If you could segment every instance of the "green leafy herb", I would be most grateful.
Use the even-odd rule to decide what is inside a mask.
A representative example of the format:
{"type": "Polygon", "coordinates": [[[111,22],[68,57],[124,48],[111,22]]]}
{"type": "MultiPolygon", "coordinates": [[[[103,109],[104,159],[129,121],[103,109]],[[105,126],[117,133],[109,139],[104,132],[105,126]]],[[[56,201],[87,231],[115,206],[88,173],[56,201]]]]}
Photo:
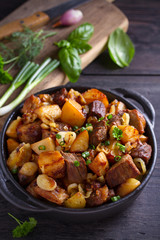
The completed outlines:
{"type": "Polygon", "coordinates": [[[120,196],[118,195],[116,196],[111,197],[111,201],[114,202],[118,201],[120,198],[120,196]]]}
{"type": "Polygon", "coordinates": [[[86,158],[86,157],[90,156],[90,153],[87,151],[86,151],[82,153],[82,157],[86,158]]]}
{"type": "Polygon", "coordinates": [[[71,45],[72,47],[77,49],[78,53],[78,54],[82,54],[87,52],[88,51],[92,48],[91,45],[90,45],[87,43],[81,40],[77,39],[73,39],[71,42],[71,45]]]}
{"type": "Polygon", "coordinates": [[[86,160],[86,165],[89,165],[91,162],[91,160],[89,159],[86,160]]]}
{"type": "Polygon", "coordinates": [[[104,117],[102,117],[97,120],[100,121],[104,119],[104,117]]]}
{"type": "Polygon", "coordinates": [[[62,40],[58,42],[53,43],[60,48],[64,47],[68,48],[72,45],[71,44],[69,41],[65,40],[62,40]]]}
{"type": "Polygon", "coordinates": [[[113,115],[111,114],[110,114],[107,116],[108,120],[112,119],[113,115]]]}
{"type": "Polygon", "coordinates": [[[109,54],[111,58],[118,66],[122,68],[129,65],[132,60],[134,56],[135,51],[134,46],[130,38],[129,37],[122,29],[118,28],[109,36],[108,46],[109,54]]]}
{"type": "Polygon", "coordinates": [[[56,134],[56,138],[59,139],[61,138],[61,135],[60,134],[56,134]]]}
{"type": "Polygon", "coordinates": [[[79,167],[80,165],[79,161],[75,160],[74,162],[74,166],[79,167]]]}
{"type": "Polygon", "coordinates": [[[46,148],[46,146],[42,145],[41,145],[37,148],[40,150],[45,150],[46,148]]]}
{"type": "Polygon", "coordinates": [[[116,162],[120,161],[121,157],[122,156],[115,156],[114,159],[116,162]]]}
{"type": "Polygon", "coordinates": [[[86,130],[86,128],[85,127],[81,127],[80,132],[82,132],[86,130]]]}
{"type": "Polygon", "coordinates": [[[119,146],[120,152],[121,150],[124,154],[125,152],[125,146],[119,143],[116,143],[116,146],[119,146]]]}
{"type": "Polygon", "coordinates": [[[120,140],[122,138],[122,134],[123,134],[122,130],[117,127],[114,127],[112,134],[114,138],[117,138],[115,139],[120,140]]]}
{"type": "Polygon", "coordinates": [[[92,24],[88,23],[83,23],[85,24],[82,24],[73,31],[72,31],[68,37],[68,39],[66,40],[71,41],[76,39],[81,40],[87,42],[88,42],[93,34],[94,30],[94,28],[92,24]]]}
{"type": "Polygon", "coordinates": [[[12,232],[13,238],[19,238],[27,236],[30,232],[32,232],[35,227],[36,227],[37,223],[37,222],[34,217],[29,218],[29,221],[25,221],[23,222],[18,219],[11,214],[9,212],[8,215],[14,219],[14,220],[20,225],[15,228],[15,230],[14,228],[12,232]]]}
{"type": "Polygon", "coordinates": [[[71,82],[76,82],[78,79],[82,70],[81,69],[81,61],[77,51],[76,48],[61,48],[58,54],[61,65],[61,66],[63,70],[66,74],[71,82]]]}

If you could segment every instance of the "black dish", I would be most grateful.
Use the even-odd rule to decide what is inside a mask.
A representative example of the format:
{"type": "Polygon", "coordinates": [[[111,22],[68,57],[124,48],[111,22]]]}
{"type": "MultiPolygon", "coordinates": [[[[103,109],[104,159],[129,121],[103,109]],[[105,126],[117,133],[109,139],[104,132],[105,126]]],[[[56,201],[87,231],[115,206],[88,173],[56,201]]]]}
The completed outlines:
{"type": "MultiPolygon", "coordinates": [[[[23,102],[15,108],[6,121],[3,128],[1,133],[0,146],[0,192],[3,197],[15,206],[21,209],[34,212],[50,212],[54,218],[62,219],[64,221],[76,221],[81,222],[92,221],[100,219],[105,218],[119,211],[124,209],[136,199],[150,178],[155,166],[157,155],[157,147],[155,135],[153,130],[155,118],[155,112],[153,107],[151,103],[144,97],[138,93],[123,89],[118,89],[106,90],[98,89],[107,95],[109,102],[115,99],[115,98],[122,101],[126,104],[127,108],[131,109],[138,108],[131,100],[127,100],[127,98],[131,99],[137,102],[143,109],[142,113],[145,115],[146,121],[146,127],[145,132],[149,139],[149,143],[152,147],[152,156],[148,165],[148,170],[147,174],[143,179],[140,186],[134,191],[125,197],[116,202],[104,204],[98,207],[79,209],[73,209],[62,207],[44,200],[39,200],[34,198],[29,194],[19,184],[14,178],[10,172],[6,164],[7,155],[6,138],[5,133],[9,125],[20,113],[20,109],[22,108],[23,102]]],[[[62,87],[51,88],[40,92],[35,94],[37,95],[41,93],[52,93],[58,90],[64,86],[60,86],[62,87]]],[[[81,92],[86,91],[89,87],[79,87],[71,86],[76,90],[81,92]]],[[[67,87],[65,88],[69,89],[72,87],[67,87]]]]}

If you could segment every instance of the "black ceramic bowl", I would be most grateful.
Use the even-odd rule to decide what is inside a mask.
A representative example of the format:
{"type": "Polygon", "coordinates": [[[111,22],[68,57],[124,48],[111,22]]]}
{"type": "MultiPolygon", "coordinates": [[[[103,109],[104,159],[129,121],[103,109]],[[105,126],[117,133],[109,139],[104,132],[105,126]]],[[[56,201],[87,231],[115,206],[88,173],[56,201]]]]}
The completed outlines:
{"type": "MultiPolygon", "coordinates": [[[[110,90],[98,89],[108,96],[109,103],[116,98],[126,104],[127,108],[131,109],[138,108],[133,102],[132,100],[136,101],[141,106],[143,110],[142,112],[145,116],[147,122],[146,127],[145,133],[149,138],[149,143],[152,147],[153,150],[151,158],[148,165],[148,171],[147,175],[143,179],[141,185],[134,191],[125,197],[116,202],[111,203],[107,203],[97,207],[81,209],[73,209],[62,207],[44,200],[39,200],[34,198],[25,191],[13,177],[8,168],[6,164],[7,156],[6,137],[5,133],[8,127],[12,120],[16,119],[17,115],[20,115],[20,110],[22,107],[23,103],[17,106],[7,119],[5,124],[1,133],[0,146],[0,192],[3,196],[6,199],[15,206],[21,209],[34,212],[50,212],[56,220],[57,218],[69,221],[77,221],[81,222],[88,221],[92,221],[100,219],[105,218],[117,212],[126,208],[140,193],[150,178],[155,166],[157,154],[157,147],[155,135],[153,131],[154,124],[155,118],[155,112],[152,105],[146,98],[139,94],[135,92],[130,91],[123,89],[116,89],[110,90]],[[129,98],[131,100],[126,100],[129,98]]],[[[51,88],[40,92],[36,94],[45,93],[51,94],[63,87],[51,88]]],[[[83,92],[89,88],[87,87],[79,87],[71,86],[76,90],[83,92]]],[[[71,87],[67,88],[70,89],[71,87]]]]}

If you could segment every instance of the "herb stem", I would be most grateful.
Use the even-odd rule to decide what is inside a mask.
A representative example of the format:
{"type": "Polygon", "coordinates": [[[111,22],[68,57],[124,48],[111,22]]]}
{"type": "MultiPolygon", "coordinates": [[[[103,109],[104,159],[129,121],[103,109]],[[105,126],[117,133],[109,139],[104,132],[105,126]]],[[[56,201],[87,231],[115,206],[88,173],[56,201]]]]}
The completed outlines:
{"type": "Polygon", "coordinates": [[[12,62],[13,62],[19,58],[18,56],[15,57],[7,61],[2,62],[4,63],[4,65],[11,63],[12,62]]]}
{"type": "Polygon", "coordinates": [[[24,223],[23,222],[19,220],[11,214],[9,212],[8,215],[14,219],[20,226],[22,224],[20,223],[24,223]]]}

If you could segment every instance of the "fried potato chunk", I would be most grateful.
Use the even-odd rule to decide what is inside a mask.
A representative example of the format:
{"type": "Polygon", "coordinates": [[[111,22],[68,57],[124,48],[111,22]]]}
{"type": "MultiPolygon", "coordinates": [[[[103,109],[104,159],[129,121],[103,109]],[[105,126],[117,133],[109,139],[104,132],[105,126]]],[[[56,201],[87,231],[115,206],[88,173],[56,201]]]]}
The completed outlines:
{"type": "Polygon", "coordinates": [[[89,165],[88,165],[91,170],[98,176],[102,176],[102,175],[104,176],[106,172],[107,169],[109,169],[109,163],[106,156],[104,152],[99,152],[97,155],[89,165]]]}
{"type": "Polygon", "coordinates": [[[78,192],[71,197],[65,201],[65,206],[69,208],[75,208],[73,209],[84,208],[86,206],[86,202],[85,198],[83,194],[79,192],[78,192]]]}

